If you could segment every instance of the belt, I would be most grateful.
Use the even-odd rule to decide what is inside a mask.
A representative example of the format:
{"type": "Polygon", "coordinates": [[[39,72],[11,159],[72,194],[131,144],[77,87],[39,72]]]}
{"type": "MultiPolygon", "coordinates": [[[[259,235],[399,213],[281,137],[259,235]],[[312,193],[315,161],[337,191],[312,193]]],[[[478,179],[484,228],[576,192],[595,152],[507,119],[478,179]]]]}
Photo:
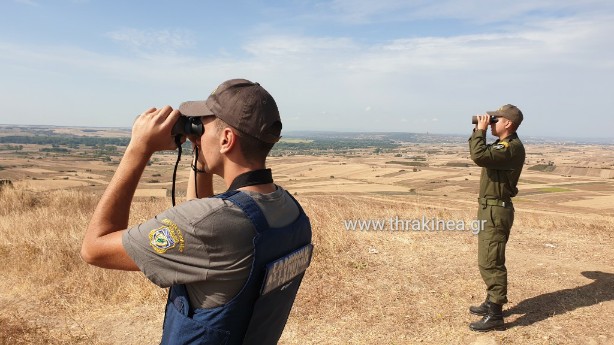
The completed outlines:
{"type": "Polygon", "coordinates": [[[506,201],[498,199],[488,198],[478,198],[478,202],[483,206],[493,206],[506,207],[510,207],[513,205],[511,201],[511,200],[506,201]]]}

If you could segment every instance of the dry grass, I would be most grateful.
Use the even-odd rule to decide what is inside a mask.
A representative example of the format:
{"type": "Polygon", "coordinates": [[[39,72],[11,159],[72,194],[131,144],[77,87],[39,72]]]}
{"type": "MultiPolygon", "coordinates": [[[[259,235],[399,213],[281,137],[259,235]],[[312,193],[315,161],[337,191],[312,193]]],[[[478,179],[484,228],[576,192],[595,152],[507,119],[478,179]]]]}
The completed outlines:
{"type": "MultiPolygon", "coordinates": [[[[117,272],[90,267],[81,261],[79,254],[83,233],[98,200],[96,195],[72,190],[59,190],[42,193],[36,193],[20,187],[0,190],[0,232],[4,240],[0,243],[0,258],[4,264],[4,278],[0,284],[3,293],[0,298],[2,322],[14,326],[21,323],[22,327],[0,328],[0,343],[14,343],[8,341],[24,330],[32,330],[38,336],[48,336],[54,332],[64,335],[53,339],[52,343],[71,344],[76,343],[75,339],[81,339],[79,343],[103,343],[91,340],[100,338],[94,334],[97,327],[89,318],[102,309],[113,311],[130,309],[149,300],[162,300],[165,293],[148,282],[138,273],[117,272]],[[39,330],[54,330],[48,334],[39,330]]],[[[132,214],[133,222],[142,221],[165,207],[160,200],[140,203],[132,214]]]]}
{"type": "MultiPolygon", "coordinates": [[[[511,326],[506,331],[479,335],[468,330],[467,323],[476,319],[467,312],[468,305],[483,300],[483,288],[476,265],[476,238],[469,232],[361,232],[344,230],[343,220],[398,217],[403,219],[430,218],[472,220],[475,213],[474,207],[451,210],[423,205],[404,204],[399,197],[384,197],[377,200],[365,196],[298,195],[312,222],[316,250],[281,342],[287,344],[571,344],[581,343],[606,344],[613,342],[614,307],[613,218],[607,217],[528,212],[519,207],[508,251],[508,268],[510,272],[510,299],[507,321],[511,326]]],[[[0,255],[4,265],[4,277],[0,283],[0,344],[155,344],[160,338],[165,291],[148,282],[140,273],[116,272],[88,267],[78,257],[82,235],[97,201],[97,194],[65,190],[35,193],[24,186],[0,190],[0,255]]],[[[135,203],[131,217],[132,224],[144,221],[170,205],[168,198],[153,198],[135,203]]]]}
{"type": "MultiPolygon", "coordinates": [[[[470,303],[478,304],[484,299],[483,288],[476,265],[476,238],[467,232],[355,232],[343,230],[342,220],[350,218],[376,218],[385,219],[396,216],[403,219],[430,218],[471,220],[476,210],[447,210],[418,206],[412,207],[358,197],[353,198],[309,197],[302,200],[312,216],[317,233],[315,240],[319,250],[301,291],[301,296],[293,313],[294,320],[301,320],[289,324],[282,339],[289,344],[309,343],[398,344],[426,343],[433,344],[474,343],[482,341],[506,344],[608,343],[614,340],[610,327],[591,321],[614,311],[614,270],[611,259],[613,254],[611,229],[614,225],[613,218],[588,219],[575,216],[559,216],[524,214],[520,209],[508,248],[508,265],[510,272],[510,303],[507,307],[512,314],[506,319],[512,327],[506,331],[480,336],[468,330],[467,324],[476,319],[466,311],[470,303]],[[591,271],[600,271],[594,284],[582,274],[591,271]]],[[[612,324],[614,317],[606,316],[607,323],[612,324]]]]}

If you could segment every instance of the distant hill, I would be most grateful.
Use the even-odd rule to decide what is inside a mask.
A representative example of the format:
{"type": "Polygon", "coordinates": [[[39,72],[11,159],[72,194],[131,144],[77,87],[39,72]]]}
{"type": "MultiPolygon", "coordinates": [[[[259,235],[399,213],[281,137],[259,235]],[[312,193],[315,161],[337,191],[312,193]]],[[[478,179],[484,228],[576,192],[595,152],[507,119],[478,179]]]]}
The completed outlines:
{"type": "MultiPolygon", "coordinates": [[[[462,134],[411,133],[405,132],[351,132],[329,131],[285,131],[281,133],[285,139],[293,138],[327,142],[336,141],[342,141],[348,143],[348,147],[382,146],[386,147],[389,143],[396,145],[404,143],[445,144],[462,144],[466,143],[470,133],[462,134]],[[351,141],[364,141],[374,145],[352,145],[351,141]]],[[[124,143],[130,136],[130,128],[92,127],[40,126],[10,125],[0,125],[0,143],[16,144],[31,143],[45,143],[46,138],[51,138],[47,144],[56,144],[60,142],[68,142],[72,143],[80,138],[106,138],[101,141],[110,144],[111,139],[123,138],[115,142],[119,144],[124,143]],[[36,139],[27,139],[23,137],[36,137],[36,139]]],[[[518,133],[525,144],[577,145],[614,145],[614,138],[577,138],[524,136],[518,133]]],[[[491,136],[489,141],[494,140],[491,136]]]]}
{"type": "MultiPolygon", "coordinates": [[[[401,132],[348,132],[326,131],[289,131],[281,133],[287,138],[318,139],[352,139],[359,140],[363,139],[380,140],[387,140],[404,143],[466,143],[471,133],[462,134],[413,133],[401,132]]],[[[573,145],[614,145],[614,138],[579,138],[523,136],[522,133],[518,133],[524,143],[529,144],[573,145]]],[[[495,140],[491,136],[490,140],[495,140]]]]}

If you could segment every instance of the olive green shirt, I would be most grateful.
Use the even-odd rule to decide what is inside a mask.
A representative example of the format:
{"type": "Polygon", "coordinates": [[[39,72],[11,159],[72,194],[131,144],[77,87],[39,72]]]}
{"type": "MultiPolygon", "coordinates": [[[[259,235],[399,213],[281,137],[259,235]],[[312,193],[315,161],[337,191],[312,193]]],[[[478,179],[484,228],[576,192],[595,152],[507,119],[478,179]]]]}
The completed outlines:
{"type": "Polygon", "coordinates": [[[484,130],[475,129],[469,140],[469,145],[471,158],[477,165],[482,167],[480,185],[479,198],[496,199],[504,201],[510,201],[512,197],[516,196],[518,192],[517,184],[525,161],[525,150],[523,144],[515,133],[501,140],[497,140],[491,144],[486,144],[486,134],[484,130]]]}

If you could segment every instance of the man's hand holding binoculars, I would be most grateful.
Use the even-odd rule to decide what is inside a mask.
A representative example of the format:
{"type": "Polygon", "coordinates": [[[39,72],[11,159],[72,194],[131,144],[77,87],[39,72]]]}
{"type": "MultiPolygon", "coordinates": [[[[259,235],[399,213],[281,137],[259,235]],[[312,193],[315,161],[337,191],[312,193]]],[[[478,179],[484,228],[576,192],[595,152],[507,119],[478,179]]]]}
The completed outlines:
{"type": "MultiPolygon", "coordinates": [[[[135,121],[132,128],[132,136],[128,148],[135,150],[144,155],[150,156],[155,152],[167,150],[174,150],[178,148],[174,138],[171,134],[171,130],[180,117],[179,110],[174,110],[169,106],[165,106],[161,109],[151,108],[141,114],[135,121]]],[[[181,143],[185,142],[185,137],[181,137],[181,143]]]]}
{"type": "Polygon", "coordinates": [[[487,130],[488,126],[497,122],[499,121],[496,117],[485,114],[486,115],[481,115],[473,116],[472,121],[473,124],[476,124],[476,129],[483,130],[487,130]]]}

